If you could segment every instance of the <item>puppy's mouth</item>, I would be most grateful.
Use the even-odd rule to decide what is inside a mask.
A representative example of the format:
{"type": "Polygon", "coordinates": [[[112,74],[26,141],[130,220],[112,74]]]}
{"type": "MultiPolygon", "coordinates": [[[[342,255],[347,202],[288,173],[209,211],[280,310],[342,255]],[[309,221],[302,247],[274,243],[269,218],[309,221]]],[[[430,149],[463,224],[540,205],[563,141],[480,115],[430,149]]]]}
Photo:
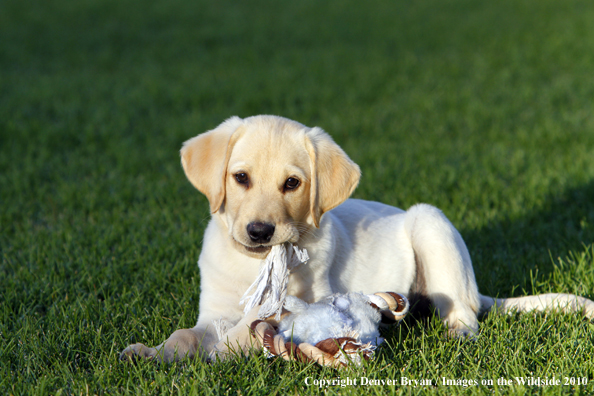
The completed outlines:
{"type": "Polygon", "coordinates": [[[251,253],[260,254],[267,253],[271,250],[272,246],[266,246],[262,245],[254,247],[251,247],[243,245],[246,250],[251,253]]]}
{"type": "Polygon", "coordinates": [[[265,245],[249,246],[243,243],[232,237],[232,241],[237,248],[246,252],[249,256],[257,258],[263,258],[267,256],[273,245],[265,245]]]}

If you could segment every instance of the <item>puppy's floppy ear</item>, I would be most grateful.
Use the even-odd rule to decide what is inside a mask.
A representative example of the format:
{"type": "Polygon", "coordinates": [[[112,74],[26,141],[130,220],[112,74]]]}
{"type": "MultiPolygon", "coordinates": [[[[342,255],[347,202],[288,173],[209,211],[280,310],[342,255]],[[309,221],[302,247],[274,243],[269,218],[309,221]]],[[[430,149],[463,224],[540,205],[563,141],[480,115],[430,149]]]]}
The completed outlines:
{"type": "Polygon", "coordinates": [[[323,214],[344,202],[352,194],[360,179],[360,169],[334,141],[322,129],[315,127],[305,133],[305,146],[309,154],[312,173],[310,209],[315,226],[319,227],[320,219],[323,214]]]}
{"type": "Polygon", "coordinates": [[[227,165],[235,140],[234,135],[243,122],[239,117],[232,117],[214,129],[199,135],[185,142],[180,152],[182,165],[187,177],[194,186],[208,198],[210,206],[211,213],[216,213],[223,203],[225,196],[225,182],[227,165]]]}

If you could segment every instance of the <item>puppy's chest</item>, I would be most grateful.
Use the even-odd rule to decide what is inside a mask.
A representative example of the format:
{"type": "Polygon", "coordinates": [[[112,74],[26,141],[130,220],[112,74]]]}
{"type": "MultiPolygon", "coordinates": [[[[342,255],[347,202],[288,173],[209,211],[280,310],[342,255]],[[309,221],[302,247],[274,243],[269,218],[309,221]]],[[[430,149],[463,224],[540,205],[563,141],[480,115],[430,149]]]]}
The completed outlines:
{"type": "Polygon", "coordinates": [[[238,266],[232,269],[229,274],[231,279],[233,279],[236,285],[238,293],[244,293],[252,284],[258,277],[260,272],[261,266],[261,262],[253,262],[247,263],[243,265],[238,266]]]}
{"type": "Polygon", "coordinates": [[[327,277],[322,274],[317,273],[309,263],[294,269],[289,277],[289,281],[287,289],[287,295],[295,296],[307,302],[313,302],[332,293],[327,277]]]}

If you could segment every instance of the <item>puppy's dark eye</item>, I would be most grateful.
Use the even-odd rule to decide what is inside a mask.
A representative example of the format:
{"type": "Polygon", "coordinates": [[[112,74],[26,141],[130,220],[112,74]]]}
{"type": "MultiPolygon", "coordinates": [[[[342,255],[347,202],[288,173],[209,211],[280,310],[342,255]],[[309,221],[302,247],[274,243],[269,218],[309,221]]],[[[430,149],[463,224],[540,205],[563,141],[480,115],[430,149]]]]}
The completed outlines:
{"type": "Polygon", "coordinates": [[[235,180],[240,184],[245,185],[249,184],[249,178],[247,174],[243,172],[238,172],[240,173],[235,174],[235,180]]]}
{"type": "Polygon", "coordinates": [[[292,190],[296,189],[300,184],[300,183],[299,179],[298,179],[291,177],[287,179],[284,185],[284,189],[285,191],[292,190]]]}

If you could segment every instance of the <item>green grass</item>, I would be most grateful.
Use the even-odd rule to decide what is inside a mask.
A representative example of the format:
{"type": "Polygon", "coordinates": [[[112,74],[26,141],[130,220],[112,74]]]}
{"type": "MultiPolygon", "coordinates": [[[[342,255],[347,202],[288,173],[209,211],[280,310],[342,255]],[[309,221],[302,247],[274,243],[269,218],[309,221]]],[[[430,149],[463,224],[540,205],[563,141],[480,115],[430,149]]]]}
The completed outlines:
{"type": "Polygon", "coordinates": [[[488,315],[481,320],[481,335],[473,342],[445,338],[440,321],[406,323],[390,332],[385,348],[369,366],[339,371],[255,357],[210,365],[200,362],[166,365],[119,363],[118,353],[131,342],[160,343],[175,329],[193,326],[198,315],[199,273],[196,264],[208,215],[208,203],[185,179],[177,155],[182,142],[233,115],[277,114],[326,129],[361,167],[364,175],[355,196],[405,208],[419,201],[439,206],[464,235],[473,259],[481,292],[504,297],[546,292],[573,292],[594,298],[594,4],[589,0],[505,0],[485,3],[467,0],[377,1],[225,2],[112,0],[3,0],[0,9],[0,394],[318,394],[321,389],[305,385],[305,379],[432,379],[438,386],[409,389],[401,386],[353,386],[322,389],[330,393],[463,394],[589,394],[594,392],[594,325],[576,315],[488,315]],[[496,380],[517,377],[588,377],[587,386],[497,386],[496,380]],[[494,379],[494,386],[441,386],[441,379],[494,379]]]}

